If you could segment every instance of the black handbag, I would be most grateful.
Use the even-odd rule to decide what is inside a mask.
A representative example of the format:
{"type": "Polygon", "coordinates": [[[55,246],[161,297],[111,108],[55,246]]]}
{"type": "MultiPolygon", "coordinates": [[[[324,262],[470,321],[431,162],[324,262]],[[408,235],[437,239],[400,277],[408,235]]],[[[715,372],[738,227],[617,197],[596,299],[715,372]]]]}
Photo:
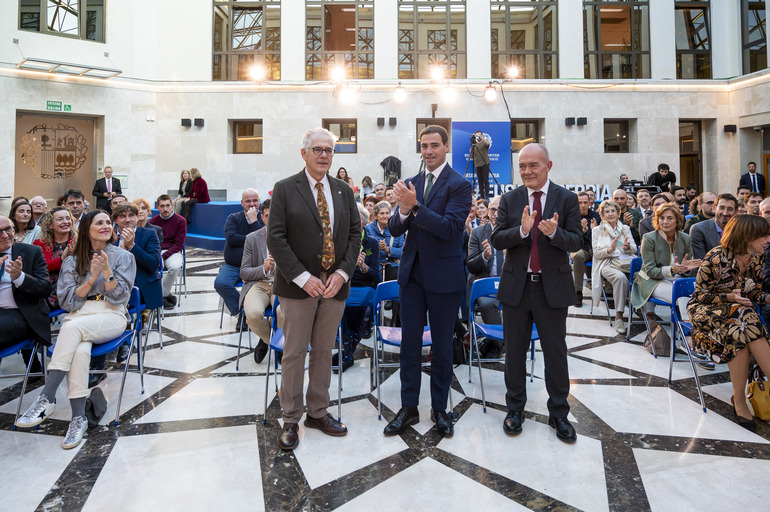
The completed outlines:
{"type": "Polygon", "coordinates": [[[90,396],[86,399],[85,410],[87,421],[88,419],[89,428],[97,427],[100,420],[106,412],[107,408],[107,401],[100,387],[95,387],[91,392],[90,396]]]}

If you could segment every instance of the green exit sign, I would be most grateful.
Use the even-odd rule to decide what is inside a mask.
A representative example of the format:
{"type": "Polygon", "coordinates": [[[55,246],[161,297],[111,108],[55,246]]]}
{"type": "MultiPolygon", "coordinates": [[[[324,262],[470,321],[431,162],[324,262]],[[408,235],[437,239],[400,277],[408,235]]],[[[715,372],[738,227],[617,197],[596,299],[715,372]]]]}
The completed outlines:
{"type": "Polygon", "coordinates": [[[48,111],[63,111],[68,112],[72,111],[72,106],[69,104],[64,104],[60,101],[47,100],[46,109],[48,111]]]}

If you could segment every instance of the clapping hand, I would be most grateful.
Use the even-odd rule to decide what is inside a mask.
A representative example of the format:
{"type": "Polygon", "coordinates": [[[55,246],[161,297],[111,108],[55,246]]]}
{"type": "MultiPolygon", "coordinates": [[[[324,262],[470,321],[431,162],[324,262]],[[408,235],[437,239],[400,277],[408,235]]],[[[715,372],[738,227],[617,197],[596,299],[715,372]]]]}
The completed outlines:
{"type": "Polygon", "coordinates": [[[482,241],[483,255],[484,259],[488,261],[491,258],[492,254],[492,250],[488,240],[486,239],[482,241]]]}
{"type": "Polygon", "coordinates": [[[677,262],[676,256],[674,256],[674,260],[671,269],[673,274],[682,274],[689,271],[700,267],[701,261],[700,259],[695,259],[689,260],[687,255],[685,255],[681,263],[677,262]]]}
{"type": "Polygon", "coordinates": [[[631,213],[630,212],[626,212],[623,216],[623,223],[628,226],[632,226],[631,225],[633,221],[633,217],[631,213]]]}
{"type": "Polygon", "coordinates": [[[584,233],[588,231],[588,219],[584,218],[580,220],[582,221],[581,222],[582,232],[584,233]]]}
{"type": "Polygon", "coordinates": [[[528,206],[525,207],[522,213],[521,224],[521,228],[522,232],[525,236],[528,235],[534,225],[536,215],[530,215],[528,206]]]}
{"type": "Polygon", "coordinates": [[[130,250],[134,246],[135,234],[134,230],[130,228],[125,228],[121,230],[121,234],[122,238],[120,244],[121,248],[126,250],[130,250]]]}
{"type": "Polygon", "coordinates": [[[547,236],[551,236],[555,232],[558,227],[558,213],[554,213],[554,216],[550,219],[543,220],[538,224],[538,228],[541,232],[547,236]]]}
{"type": "Polygon", "coordinates": [[[613,238],[611,243],[609,251],[610,253],[614,253],[617,248],[618,240],[615,238],[613,238]]]}
{"type": "Polygon", "coordinates": [[[21,275],[22,269],[22,260],[19,255],[16,260],[10,259],[10,256],[5,256],[0,259],[0,267],[3,263],[7,263],[5,266],[5,270],[9,275],[12,280],[16,280],[21,275]]]}
{"type": "Polygon", "coordinates": [[[630,240],[626,239],[622,246],[623,253],[630,253],[631,249],[630,240]]]}
{"type": "Polygon", "coordinates": [[[597,223],[595,218],[592,218],[590,224],[590,226],[592,230],[597,227],[597,223]]]}
{"type": "Polygon", "coordinates": [[[398,181],[393,185],[394,196],[398,202],[400,213],[404,215],[408,215],[412,207],[417,204],[416,193],[416,189],[413,183],[411,181],[408,186],[402,181],[398,181]]]}
{"type": "Polygon", "coordinates": [[[268,253],[267,257],[264,260],[263,265],[263,269],[266,273],[272,271],[275,266],[275,263],[273,257],[268,253]]]}

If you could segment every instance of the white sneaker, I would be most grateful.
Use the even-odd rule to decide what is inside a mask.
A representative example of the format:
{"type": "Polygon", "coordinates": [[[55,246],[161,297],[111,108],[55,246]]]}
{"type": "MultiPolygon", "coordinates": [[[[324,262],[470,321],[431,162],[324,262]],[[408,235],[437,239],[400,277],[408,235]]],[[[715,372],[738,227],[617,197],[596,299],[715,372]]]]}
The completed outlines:
{"type": "Polygon", "coordinates": [[[43,422],[45,418],[54,413],[56,404],[49,402],[45,396],[39,395],[25,413],[16,420],[15,425],[20,428],[29,428],[34,427],[43,422]]]}
{"type": "Polygon", "coordinates": [[[77,447],[81,442],[85,433],[86,433],[88,426],[88,422],[86,418],[82,416],[78,416],[71,421],[64,439],[62,442],[62,448],[67,449],[71,449],[77,447]]]}
{"type": "Polygon", "coordinates": [[[616,331],[620,334],[625,334],[626,332],[626,327],[623,321],[621,320],[615,320],[616,331]]]}

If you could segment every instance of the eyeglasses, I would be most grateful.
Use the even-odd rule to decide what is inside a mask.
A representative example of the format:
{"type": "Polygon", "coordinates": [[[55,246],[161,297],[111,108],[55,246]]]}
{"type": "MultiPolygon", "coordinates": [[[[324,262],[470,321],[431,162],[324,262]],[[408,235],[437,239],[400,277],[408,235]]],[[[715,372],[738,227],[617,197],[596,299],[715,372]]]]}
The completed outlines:
{"type": "Polygon", "coordinates": [[[33,202],[29,204],[32,206],[46,206],[46,203],[40,202],[33,202]]]}
{"type": "Polygon", "coordinates": [[[312,147],[311,149],[314,155],[319,156],[323,153],[330,157],[334,154],[334,149],[332,148],[312,147]]]}
{"type": "Polygon", "coordinates": [[[5,228],[0,228],[0,233],[4,233],[9,237],[13,236],[14,232],[14,228],[13,226],[9,226],[5,228]]]}

